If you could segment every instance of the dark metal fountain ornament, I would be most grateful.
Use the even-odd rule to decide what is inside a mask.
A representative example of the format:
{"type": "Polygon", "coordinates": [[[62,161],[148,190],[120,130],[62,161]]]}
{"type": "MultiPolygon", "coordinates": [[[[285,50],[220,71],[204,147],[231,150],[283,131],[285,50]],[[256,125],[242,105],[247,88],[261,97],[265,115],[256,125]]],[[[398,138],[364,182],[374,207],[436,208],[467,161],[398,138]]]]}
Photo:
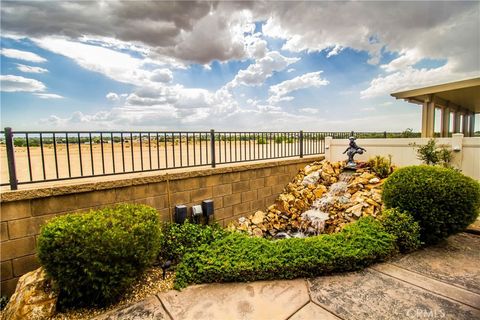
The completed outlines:
{"type": "Polygon", "coordinates": [[[354,160],[354,155],[357,154],[364,154],[362,153],[367,151],[363,148],[358,146],[355,142],[356,138],[352,136],[349,139],[349,146],[343,153],[343,154],[347,153],[348,159],[347,166],[346,164],[345,169],[349,169],[356,170],[356,164],[354,160]]]}

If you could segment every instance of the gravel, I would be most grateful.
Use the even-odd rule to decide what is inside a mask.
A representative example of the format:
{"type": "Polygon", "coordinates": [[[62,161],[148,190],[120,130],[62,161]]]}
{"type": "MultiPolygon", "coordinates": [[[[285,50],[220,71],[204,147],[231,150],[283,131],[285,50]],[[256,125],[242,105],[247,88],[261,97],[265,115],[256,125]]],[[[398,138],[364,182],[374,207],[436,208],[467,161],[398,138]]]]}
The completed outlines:
{"type": "Polygon", "coordinates": [[[174,272],[167,272],[165,280],[161,279],[163,274],[161,267],[154,267],[149,269],[137,280],[133,284],[124,295],[120,301],[105,308],[89,308],[73,309],[58,313],[51,319],[54,320],[76,320],[91,319],[102,314],[120,307],[138,302],[152,295],[162,292],[170,290],[173,288],[174,276],[174,272]]]}

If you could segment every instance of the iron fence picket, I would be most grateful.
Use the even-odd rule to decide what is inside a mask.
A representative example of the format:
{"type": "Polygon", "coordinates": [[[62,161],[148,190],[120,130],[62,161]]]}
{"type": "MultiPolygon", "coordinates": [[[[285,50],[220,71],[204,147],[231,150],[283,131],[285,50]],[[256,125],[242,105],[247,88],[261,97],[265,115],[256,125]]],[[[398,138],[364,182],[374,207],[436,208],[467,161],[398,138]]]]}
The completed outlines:
{"type": "MultiPolygon", "coordinates": [[[[352,135],[358,138],[382,138],[401,137],[402,133],[372,132],[271,132],[193,131],[164,131],[158,132],[114,131],[12,131],[12,150],[7,150],[14,158],[19,156],[12,151],[17,139],[23,139],[23,144],[26,148],[26,159],[23,158],[22,163],[25,167],[20,177],[17,172],[18,184],[35,183],[138,172],[211,165],[213,167],[224,164],[291,157],[300,157],[325,153],[325,137],[330,136],[334,139],[346,139],[352,135]],[[82,154],[85,150],[81,145],[86,145],[90,155],[85,167],[82,154]],[[40,153],[40,163],[33,161],[35,154],[40,153]],[[75,155],[74,146],[76,142],[78,147],[78,159],[75,155]],[[128,155],[125,151],[130,148],[131,161],[127,161],[128,155]],[[111,150],[105,150],[105,144],[111,143],[111,150]],[[116,160],[121,156],[121,166],[116,160]],[[156,167],[153,162],[157,156],[156,167]],[[134,166],[140,160],[140,166],[134,166]],[[108,156],[111,151],[111,161],[108,156]],[[153,148],[157,149],[154,155],[153,148]],[[47,167],[47,163],[53,165],[47,167]]],[[[10,184],[1,180],[0,185],[4,186],[10,184]]]]}

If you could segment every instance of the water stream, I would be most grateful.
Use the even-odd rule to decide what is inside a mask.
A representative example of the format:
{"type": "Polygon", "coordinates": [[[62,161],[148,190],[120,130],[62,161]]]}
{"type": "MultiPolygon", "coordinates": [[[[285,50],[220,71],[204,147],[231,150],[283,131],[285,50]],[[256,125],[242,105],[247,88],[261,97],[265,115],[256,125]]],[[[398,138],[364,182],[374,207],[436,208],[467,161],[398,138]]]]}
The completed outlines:
{"type": "Polygon", "coordinates": [[[298,231],[293,233],[289,232],[281,232],[277,233],[276,238],[292,238],[290,237],[302,238],[310,236],[318,235],[324,232],[326,221],[330,219],[330,208],[337,202],[344,204],[349,202],[350,200],[346,193],[348,184],[353,178],[353,173],[356,171],[344,171],[339,176],[338,182],[332,184],[322,196],[322,197],[315,200],[309,210],[305,211],[301,216],[302,220],[303,220],[298,231]]]}

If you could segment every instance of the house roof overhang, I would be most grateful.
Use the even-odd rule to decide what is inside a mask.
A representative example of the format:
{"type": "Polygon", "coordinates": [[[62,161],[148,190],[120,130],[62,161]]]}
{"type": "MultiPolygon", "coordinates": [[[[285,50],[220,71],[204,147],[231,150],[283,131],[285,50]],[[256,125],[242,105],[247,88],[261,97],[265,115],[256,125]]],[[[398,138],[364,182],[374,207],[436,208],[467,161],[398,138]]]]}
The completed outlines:
{"type": "Polygon", "coordinates": [[[480,113],[480,77],[465,80],[442,84],[393,93],[390,95],[398,99],[403,99],[413,103],[422,104],[425,102],[434,102],[436,106],[447,107],[457,111],[469,113],[480,113]]]}

